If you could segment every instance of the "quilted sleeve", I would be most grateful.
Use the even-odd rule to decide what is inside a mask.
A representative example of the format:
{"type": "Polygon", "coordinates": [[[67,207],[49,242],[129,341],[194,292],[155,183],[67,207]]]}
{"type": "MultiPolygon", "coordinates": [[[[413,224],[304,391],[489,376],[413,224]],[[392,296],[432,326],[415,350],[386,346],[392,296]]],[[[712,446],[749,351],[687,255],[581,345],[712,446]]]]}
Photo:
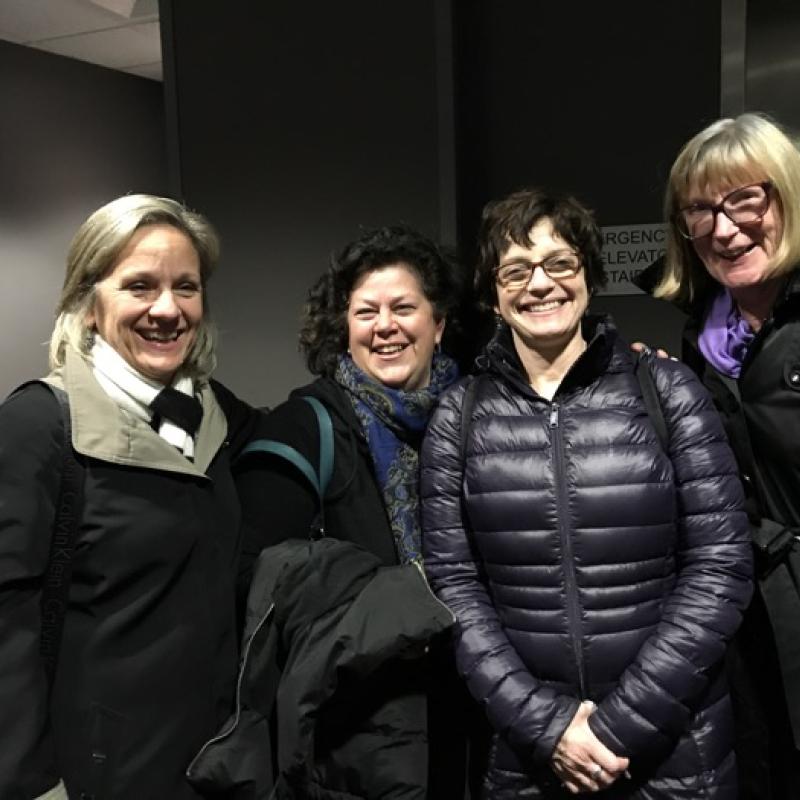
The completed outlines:
{"type": "Polygon", "coordinates": [[[710,396],[686,365],[659,360],[653,369],[670,436],[669,455],[673,465],[677,499],[677,582],[665,603],[659,625],[622,676],[616,689],[604,698],[590,720],[591,729],[605,745],[619,756],[634,757],[666,749],[686,729],[694,704],[709,684],[709,673],[722,659],[728,642],[736,630],[751,596],[752,559],[749,531],[736,464],[710,396]]]}
{"type": "Polygon", "coordinates": [[[539,764],[546,763],[579,706],[576,699],[561,695],[542,685],[530,674],[505,634],[483,580],[481,564],[469,534],[469,521],[462,517],[462,468],[460,450],[460,412],[465,386],[459,385],[446,395],[431,420],[422,449],[421,466],[421,484],[424,558],[426,573],[437,596],[449,607],[456,617],[455,640],[457,665],[473,696],[482,703],[493,727],[517,752],[523,760],[539,764]]]}

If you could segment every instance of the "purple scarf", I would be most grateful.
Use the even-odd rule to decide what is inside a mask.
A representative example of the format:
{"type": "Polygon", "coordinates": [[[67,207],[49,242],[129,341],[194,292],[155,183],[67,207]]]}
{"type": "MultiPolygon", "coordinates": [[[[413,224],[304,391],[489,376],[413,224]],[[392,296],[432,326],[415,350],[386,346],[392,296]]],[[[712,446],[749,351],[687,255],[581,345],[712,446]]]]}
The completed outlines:
{"type": "Polygon", "coordinates": [[[735,379],[739,377],[742,364],[749,346],[755,335],[748,323],[742,318],[728,290],[724,288],[713,300],[698,340],[699,348],[706,360],[719,372],[735,379]]]}

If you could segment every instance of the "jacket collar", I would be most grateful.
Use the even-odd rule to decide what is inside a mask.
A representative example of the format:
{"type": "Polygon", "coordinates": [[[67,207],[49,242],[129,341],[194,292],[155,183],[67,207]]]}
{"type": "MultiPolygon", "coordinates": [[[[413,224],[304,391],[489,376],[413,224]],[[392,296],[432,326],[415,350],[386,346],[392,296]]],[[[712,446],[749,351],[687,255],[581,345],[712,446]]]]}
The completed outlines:
{"type": "Polygon", "coordinates": [[[64,367],[56,369],[43,380],[66,391],[69,398],[73,448],[84,456],[123,465],[176,472],[202,477],[227,436],[227,421],[208,382],[203,382],[198,386],[203,412],[203,418],[197,434],[195,460],[191,462],[150,428],[149,424],[120,408],[105,392],[95,380],[90,363],[80,354],[68,346],[64,367]]]}
{"type": "MultiPolygon", "coordinates": [[[[618,335],[611,318],[606,315],[587,314],[582,321],[582,333],[588,344],[586,350],[571,367],[558,389],[557,397],[578,387],[588,385],[610,368],[618,335]]],[[[516,351],[510,329],[506,324],[502,323],[484,352],[477,360],[477,368],[496,373],[515,384],[527,393],[532,393],[523,365],[516,351]]]]}
{"type": "Polygon", "coordinates": [[[293,390],[290,394],[291,398],[307,396],[315,397],[325,404],[329,412],[347,429],[366,447],[366,439],[364,438],[362,426],[356,415],[352,404],[346,391],[333,377],[325,376],[318,378],[308,385],[293,390]]]}
{"type": "Polygon", "coordinates": [[[800,302],[800,267],[796,267],[788,276],[785,287],[783,291],[776,302],[773,312],[773,316],[777,318],[783,315],[784,311],[794,307],[800,302]]]}

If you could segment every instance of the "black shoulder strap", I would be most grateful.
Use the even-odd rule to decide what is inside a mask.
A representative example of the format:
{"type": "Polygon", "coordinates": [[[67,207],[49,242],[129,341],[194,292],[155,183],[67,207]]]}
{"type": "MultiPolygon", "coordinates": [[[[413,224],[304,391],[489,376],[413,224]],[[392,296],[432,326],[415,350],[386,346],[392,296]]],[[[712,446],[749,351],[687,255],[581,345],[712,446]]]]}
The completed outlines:
{"type": "Polygon", "coordinates": [[[460,459],[463,474],[466,463],[467,446],[471,427],[472,418],[472,414],[476,400],[478,388],[481,379],[480,375],[470,376],[469,381],[466,386],[461,407],[460,428],[460,459]]]}
{"type": "Polygon", "coordinates": [[[33,381],[47,387],[55,396],[61,409],[64,437],[62,447],[62,468],[48,563],[43,582],[41,603],[42,617],[40,651],[51,687],[55,675],[69,595],[75,543],[83,506],[84,468],[75,456],[72,446],[70,411],[67,393],[42,381],[33,381]]]}
{"type": "MultiPolygon", "coordinates": [[[[764,517],[784,518],[779,511],[780,506],[775,503],[770,495],[767,484],[763,478],[753,449],[752,442],[744,413],[743,404],[737,379],[722,374],[708,367],[711,372],[709,378],[712,384],[708,387],[713,395],[717,395],[718,385],[735,399],[735,410],[728,409],[724,415],[729,444],[735,455],[744,486],[746,499],[746,509],[751,522],[760,522],[764,517]]],[[[760,528],[755,524],[752,528],[755,543],[760,546],[757,538],[760,528]]]]}
{"type": "Polygon", "coordinates": [[[645,348],[639,354],[634,369],[637,378],[639,382],[647,412],[654,427],[663,450],[669,453],[669,433],[659,395],[652,371],[652,360],[655,356],[649,348],[645,348]]]}

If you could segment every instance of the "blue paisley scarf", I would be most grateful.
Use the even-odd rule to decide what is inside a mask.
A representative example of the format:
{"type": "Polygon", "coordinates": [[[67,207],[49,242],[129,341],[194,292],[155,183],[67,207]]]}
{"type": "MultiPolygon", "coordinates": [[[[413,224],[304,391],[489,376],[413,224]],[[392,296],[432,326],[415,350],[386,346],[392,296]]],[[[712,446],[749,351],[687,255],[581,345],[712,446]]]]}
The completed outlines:
{"type": "Polygon", "coordinates": [[[419,449],[428,420],[441,393],[458,378],[458,370],[454,361],[447,356],[437,353],[433,359],[430,384],[424,388],[408,392],[391,388],[375,381],[363,372],[353,361],[349,354],[341,355],[334,378],[347,392],[368,443],[378,481],[387,511],[399,560],[403,564],[419,558],[421,551],[421,529],[419,517],[418,478],[419,449]]]}

